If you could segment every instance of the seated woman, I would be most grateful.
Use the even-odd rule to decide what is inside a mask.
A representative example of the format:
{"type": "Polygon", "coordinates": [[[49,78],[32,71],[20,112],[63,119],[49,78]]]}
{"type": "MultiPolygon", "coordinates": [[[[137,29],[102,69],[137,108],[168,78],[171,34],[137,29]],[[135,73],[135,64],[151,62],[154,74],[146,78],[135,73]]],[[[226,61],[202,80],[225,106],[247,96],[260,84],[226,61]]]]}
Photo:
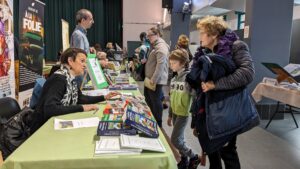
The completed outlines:
{"type": "Polygon", "coordinates": [[[104,52],[98,51],[96,55],[97,58],[100,64],[102,69],[108,68],[107,67],[108,63],[107,54],[104,52]]]}
{"type": "Polygon", "coordinates": [[[108,60],[111,61],[115,61],[114,54],[115,50],[112,42],[108,42],[106,46],[106,49],[104,51],[107,55],[108,60]]]}
{"type": "Polygon", "coordinates": [[[94,104],[103,101],[112,97],[121,94],[117,92],[111,92],[104,96],[89,96],[83,95],[77,84],[74,80],[75,76],[78,76],[83,74],[86,67],[86,60],[87,56],[84,50],[76,48],[70,48],[63,52],[61,59],[61,67],[52,75],[48,78],[43,87],[40,99],[35,109],[34,118],[33,122],[31,126],[32,132],[36,131],[39,127],[43,125],[48,119],[54,116],[61,115],[78,112],[96,110],[100,107],[94,104]]]}

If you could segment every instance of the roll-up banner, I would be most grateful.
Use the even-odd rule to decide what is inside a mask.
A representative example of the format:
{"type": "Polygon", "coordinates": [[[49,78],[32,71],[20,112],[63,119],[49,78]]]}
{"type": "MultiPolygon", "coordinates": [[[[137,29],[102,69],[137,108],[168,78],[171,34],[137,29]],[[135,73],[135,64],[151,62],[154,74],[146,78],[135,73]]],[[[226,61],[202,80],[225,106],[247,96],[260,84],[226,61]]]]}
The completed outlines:
{"type": "Polygon", "coordinates": [[[21,107],[28,106],[30,101],[31,96],[34,85],[36,79],[42,77],[43,66],[44,52],[44,8],[45,4],[37,0],[20,0],[19,3],[19,36],[20,34],[19,51],[20,62],[19,69],[19,103],[21,107]]]}
{"type": "Polygon", "coordinates": [[[14,46],[13,25],[13,0],[3,0],[1,1],[0,2],[0,98],[9,96],[14,98],[15,96],[15,80],[14,59],[14,46]]]}

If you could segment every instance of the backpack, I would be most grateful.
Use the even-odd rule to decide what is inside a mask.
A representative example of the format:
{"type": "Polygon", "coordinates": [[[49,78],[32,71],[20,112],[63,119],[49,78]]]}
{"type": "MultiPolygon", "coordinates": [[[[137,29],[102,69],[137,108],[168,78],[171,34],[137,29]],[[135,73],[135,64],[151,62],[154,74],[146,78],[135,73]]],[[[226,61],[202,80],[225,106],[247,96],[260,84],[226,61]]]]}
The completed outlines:
{"type": "Polygon", "coordinates": [[[9,119],[7,120],[3,118],[0,118],[0,150],[1,150],[3,154],[3,158],[5,159],[15,150],[29,137],[31,133],[30,130],[30,125],[33,116],[34,110],[31,109],[27,107],[23,109],[18,113],[13,116],[9,119]]]}
{"type": "MultiPolygon", "coordinates": [[[[139,56],[137,59],[138,64],[135,64],[139,66],[133,71],[133,75],[132,75],[134,79],[134,80],[139,81],[144,81],[145,77],[145,67],[146,63],[142,64],[141,65],[139,58],[140,60],[139,56]]],[[[144,56],[147,60],[148,59],[148,55],[150,51],[150,47],[146,46],[146,51],[144,56]]]]}
{"type": "Polygon", "coordinates": [[[30,102],[30,108],[34,109],[38,102],[40,98],[42,92],[43,86],[46,81],[46,79],[44,78],[38,78],[37,80],[36,78],[35,84],[33,90],[32,96],[30,102]]]}

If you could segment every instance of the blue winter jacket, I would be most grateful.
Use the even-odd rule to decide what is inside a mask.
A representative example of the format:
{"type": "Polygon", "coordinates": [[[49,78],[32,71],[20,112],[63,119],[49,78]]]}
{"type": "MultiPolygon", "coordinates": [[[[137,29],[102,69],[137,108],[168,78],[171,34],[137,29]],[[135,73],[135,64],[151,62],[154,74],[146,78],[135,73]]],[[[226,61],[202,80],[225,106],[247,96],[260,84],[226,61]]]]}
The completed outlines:
{"type": "Polygon", "coordinates": [[[204,109],[206,116],[206,124],[208,137],[212,140],[234,134],[238,134],[246,131],[258,124],[257,122],[258,118],[257,113],[246,87],[242,87],[230,90],[213,90],[203,94],[201,87],[201,82],[215,81],[234,72],[236,68],[235,64],[231,58],[230,59],[216,54],[211,53],[202,56],[195,60],[194,61],[191,71],[187,77],[187,81],[197,92],[197,96],[192,105],[191,112],[193,112],[192,128],[197,122],[195,117],[204,109]]]}

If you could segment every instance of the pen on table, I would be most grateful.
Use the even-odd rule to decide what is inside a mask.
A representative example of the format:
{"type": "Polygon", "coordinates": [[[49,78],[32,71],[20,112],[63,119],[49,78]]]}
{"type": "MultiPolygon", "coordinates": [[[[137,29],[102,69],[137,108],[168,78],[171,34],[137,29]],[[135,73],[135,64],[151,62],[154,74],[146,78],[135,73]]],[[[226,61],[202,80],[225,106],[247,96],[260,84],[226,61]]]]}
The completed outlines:
{"type": "Polygon", "coordinates": [[[93,113],[94,114],[100,109],[96,109],[93,113]]]}

